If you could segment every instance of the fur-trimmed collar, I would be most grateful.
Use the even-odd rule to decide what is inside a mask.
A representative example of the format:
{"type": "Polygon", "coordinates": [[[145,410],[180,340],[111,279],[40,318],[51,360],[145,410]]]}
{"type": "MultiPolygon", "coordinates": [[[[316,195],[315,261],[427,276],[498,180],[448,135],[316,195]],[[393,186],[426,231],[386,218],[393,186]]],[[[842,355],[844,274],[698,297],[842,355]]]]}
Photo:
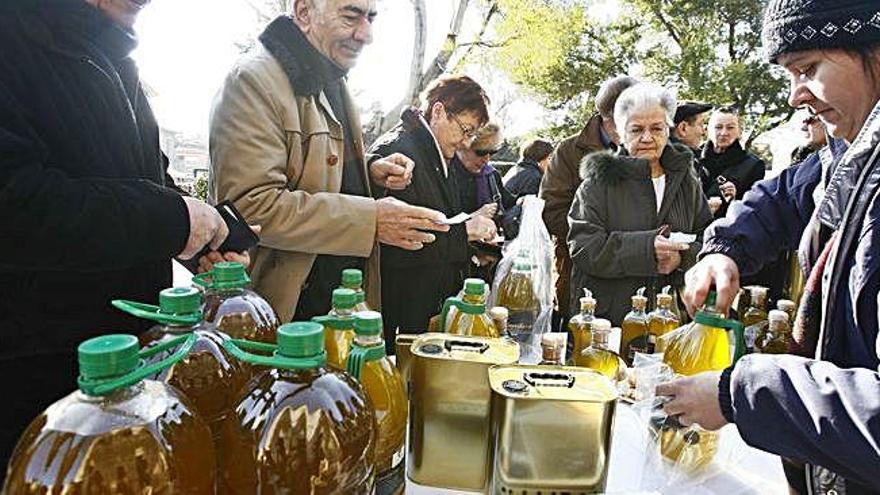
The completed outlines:
{"type": "MultiPolygon", "coordinates": [[[[588,155],[582,160],[580,168],[580,179],[612,184],[627,180],[633,180],[650,179],[650,167],[647,160],[630,156],[626,152],[622,146],[617,153],[606,151],[596,152],[588,155]]],[[[660,159],[661,164],[666,172],[671,174],[688,172],[692,166],[693,158],[693,152],[684,144],[670,142],[664,149],[660,159]]]]}

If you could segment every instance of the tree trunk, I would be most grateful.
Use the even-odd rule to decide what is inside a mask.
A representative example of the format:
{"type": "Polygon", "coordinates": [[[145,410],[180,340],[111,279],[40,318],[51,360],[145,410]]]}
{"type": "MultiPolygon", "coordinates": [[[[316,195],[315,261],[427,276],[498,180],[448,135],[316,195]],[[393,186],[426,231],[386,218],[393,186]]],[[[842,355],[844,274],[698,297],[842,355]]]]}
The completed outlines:
{"type": "Polygon", "coordinates": [[[426,12],[424,0],[411,0],[414,9],[415,19],[415,43],[410,72],[410,81],[408,90],[400,102],[386,114],[381,124],[381,132],[383,133],[393,127],[398,122],[401,111],[408,106],[416,104],[418,100],[418,96],[428,83],[445,72],[448,63],[458,46],[457,39],[463,23],[469,0],[458,0],[456,11],[450,24],[450,29],[445,41],[439,52],[435,55],[427,70],[423,71],[426,40],[426,12]]]}

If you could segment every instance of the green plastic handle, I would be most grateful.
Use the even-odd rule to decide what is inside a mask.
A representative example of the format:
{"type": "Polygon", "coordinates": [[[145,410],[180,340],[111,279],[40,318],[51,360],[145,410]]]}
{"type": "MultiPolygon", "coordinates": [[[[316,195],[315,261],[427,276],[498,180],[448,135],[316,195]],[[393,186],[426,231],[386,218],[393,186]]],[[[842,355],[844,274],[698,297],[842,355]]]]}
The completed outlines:
{"type": "Polygon", "coordinates": [[[384,342],[376,345],[365,347],[358,345],[353,345],[346,362],[346,371],[354,378],[360,382],[360,379],[363,367],[369,362],[378,360],[386,356],[384,342]]]}
{"type": "Polygon", "coordinates": [[[207,272],[199,274],[193,275],[192,279],[192,283],[201,287],[205,289],[209,289],[214,285],[206,280],[211,276],[211,272],[207,272]]]}
{"type": "Polygon", "coordinates": [[[336,317],[328,315],[323,315],[321,316],[312,317],[311,321],[315,322],[327,327],[337,330],[346,330],[353,329],[354,325],[354,316],[346,317],[336,317]]]}
{"type": "Polygon", "coordinates": [[[159,306],[125,300],[114,300],[110,303],[119,310],[140,318],[158,322],[163,324],[177,326],[193,326],[199,324],[202,319],[201,313],[195,313],[183,315],[174,315],[162,313],[159,306]]]}
{"type": "Polygon", "coordinates": [[[733,331],[735,340],[735,350],[732,364],[735,364],[745,353],[744,328],[742,323],[736,320],[728,319],[723,327],[733,331]]]}
{"type": "Polygon", "coordinates": [[[441,311],[439,316],[438,327],[438,332],[446,332],[445,328],[446,326],[446,321],[449,311],[452,306],[460,307],[461,302],[458,298],[452,297],[448,297],[444,303],[441,311]]]}
{"type": "Polygon", "coordinates": [[[280,355],[277,351],[277,345],[249,341],[242,339],[230,339],[223,342],[223,347],[232,355],[241,361],[256,365],[275,368],[292,369],[310,369],[319,367],[325,364],[326,360],[326,350],[319,355],[302,358],[296,358],[280,355]],[[245,349],[273,354],[270,356],[260,355],[249,352],[245,349]]]}
{"type": "Polygon", "coordinates": [[[186,356],[192,349],[197,339],[195,333],[188,333],[174,338],[150,348],[142,350],[137,354],[141,361],[172,348],[179,346],[176,352],[167,358],[145,366],[140,367],[123,376],[108,379],[86,380],[80,377],[78,381],[79,388],[88,395],[95,396],[105,395],[116,390],[136,384],[149,376],[162,371],[175,364],[186,356]]]}

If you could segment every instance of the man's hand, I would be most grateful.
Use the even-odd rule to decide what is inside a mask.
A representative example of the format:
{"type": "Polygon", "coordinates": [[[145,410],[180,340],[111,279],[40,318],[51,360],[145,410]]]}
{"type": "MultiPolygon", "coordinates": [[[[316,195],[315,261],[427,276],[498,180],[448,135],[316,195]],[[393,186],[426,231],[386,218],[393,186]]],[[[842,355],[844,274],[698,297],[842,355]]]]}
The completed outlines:
{"type": "Polygon", "coordinates": [[[690,248],[689,244],[678,242],[673,242],[663,236],[659,235],[655,237],[654,246],[658,273],[665,275],[670,273],[679,267],[681,260],[680,251],[684,251],[690,248]]]}
{"type": "Polygon", "coordinates": [[[201,251],[205,245],[209,245],[212,250],[217,250],[229,233],[227,225],[215,208],[195,198],[189,197],[183,197],[189,214],[190,228],[189,238],[185,247],[177,256],[185,260],[190,259],[201,251]]]}
{"type": "Polygon", "coordinates": [[[469,241],[488,241],[494,239],[497,234],[497,229],[494,222],[490,219],[480,215],[476,215],[466,222],[466,228],[469,241]]]}
{"type": "Polygon", "coordinates": [[[497,212],[498,208],[498,204],[494,202],[490,202],[483,205],[477,211],[472,214],[482,216],[489,219],[493,218],[497,212]]]}
{"type": "Polygon", "coordinates": [[[371,163],[369,167],[369,171],[372,182],[377,186],[393,190],[403,190],[411,184],[414,165],[413,160],[400,153],[395,153],[387,157],[378,159],[371,163]]]}
{"type": "Polygon", "coordinates": [[[725,201],[729,202],[736,198],[737,191],[736,186],[733,182],[727,181],[719,186],[720,191],[725,201]]]}
{"type": "MultiPolygon", "coordinates": [[[[198,273],[210,272],[213,268],[213,264],[221,262],[237,262],[243,265],[247,269],[250,263],[249,253],[245,251],[240,253],[236,252],[231,252],[221,253],[218,251],[211,251],[199,258],[198,273]]],[[[259,235],[262,227],[253,225],[249,227],[257,235],[259,235]]]]}
{"type": "Polygon", "coordinates": [[[387,197],[377,201],[377,239],[381,243],[398,247],[409,250],[419,250],[426,244],[435,241],[435,235],[423,231],[428,230],[446,233],[450,226],[438,223],[446,218],[441,212],[426,208],[413,206],[392,197],[387,197]]]}
{"type": "Polygon", "coordinates": [[[737,264],[729,257],[722,254],[711,254],[706,256],[685,274],[685,289],[682,296],[689,313],[693,315],[698,307],[702,306],[710,290],[714,286],[717,295],[716,306],[723,314],[727,313],[739,289],[740,278],[737,264]]]}
{"type": "Polygon", "coordinates": [[[671,416],[678,416],[679,421],[686,426],[696,423],[706,430],[716,430],[724,426],[727,422],[722,413],[719,401],[719,384],[721,372],[713,371],[682,378],[657,385],[656,390],[656,396],[668,396],[673,398],[664,405],[664,411],[671,416]]]}
{"type": "Polygon", "coordinates": [[[717,196],[713,196],[708,199],[708,207],[714,216],[721,207],[723,203],[723,199],[717,196]]]}

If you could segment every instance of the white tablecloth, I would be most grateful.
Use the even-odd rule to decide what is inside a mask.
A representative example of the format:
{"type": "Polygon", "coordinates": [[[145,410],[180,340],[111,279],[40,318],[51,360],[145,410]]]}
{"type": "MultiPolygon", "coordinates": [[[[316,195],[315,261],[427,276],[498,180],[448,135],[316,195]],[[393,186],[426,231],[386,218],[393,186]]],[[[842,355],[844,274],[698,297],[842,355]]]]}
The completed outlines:
{"type": "MultiPolygon", "coordinates": [[[[656,493],[682,495],[762,495],[787,494],[787,488],[779,457],[749,447],[743,442],[734,426],[729,425],[722,429],[718,452],[713,463],[697,475],[690,476],[673,472],[667,468],[657,469],[646,465],[647,450],[649,445],[646,427],[641,424],[634,409],[622,403],[618,407],[615,421],[606,493],[614,494],[633,493],[656,493]]],[[[408,480],[406,495],[447,495],[472,493],[414,485],[408,480]]]]}

